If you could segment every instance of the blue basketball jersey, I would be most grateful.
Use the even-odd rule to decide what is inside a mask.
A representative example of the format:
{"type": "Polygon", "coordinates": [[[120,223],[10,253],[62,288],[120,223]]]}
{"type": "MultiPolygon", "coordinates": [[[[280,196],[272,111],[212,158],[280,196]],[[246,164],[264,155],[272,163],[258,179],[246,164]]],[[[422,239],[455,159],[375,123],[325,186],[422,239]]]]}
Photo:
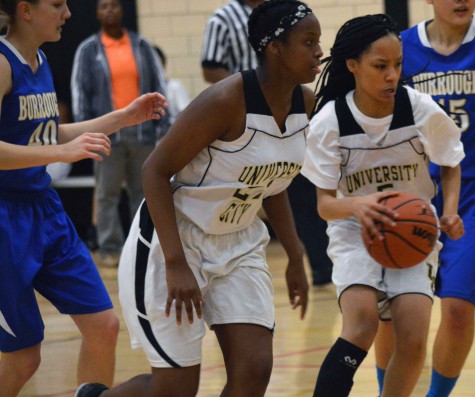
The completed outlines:
{"type": "MultiPolygon", "coordinates": [[[[423,22],[401,33],[403,47],[403,79],[407,79],[407,83],[422,92],[430,94],[451,116],[462,130],[462,139],[466,156],[461,165],[463,178],[475,178],[475,45],[475,18],[462,44],[455,52],[449,55],[443,55],[435,51],[430,45],[425,29],[428,21],[423,22]]],[[[432,165],[431,172],[436,177],[439,173],[438,168],[432,165]]]]}
{"type": "MultiPolygon", "coordinates": [[[[3,98],[0,117],[0,141],[17,145],[48,145],[57,143],[58,119],[59,114],[57,100],[53,82],[52,72],[43,53],[38,50],[39,69],[34,73],[21,55],[4,37],[0,37],[0,51],[7,59],[11,66],[12,74],[12,87],[10,92],[3,98]]],[[[0,170],[0,186],[3,191],[38,191],[43,190],[49,186],[51,179],[44,166],[12,170],[0,170]]]]}

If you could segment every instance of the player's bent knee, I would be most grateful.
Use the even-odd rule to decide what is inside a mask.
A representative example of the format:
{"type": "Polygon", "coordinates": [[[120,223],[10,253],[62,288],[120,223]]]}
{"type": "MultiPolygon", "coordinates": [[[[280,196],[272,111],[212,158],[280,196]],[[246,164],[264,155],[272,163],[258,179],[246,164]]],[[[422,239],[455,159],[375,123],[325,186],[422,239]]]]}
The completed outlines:
{"type": "Polygon", "coordinates": [[[18,372],[21,377],[26,381],[28,380],[35,374],[39,367],[41,362],[41,358],[39,355],[38,357],[33,359],[26,362],[25,365],[20,368],[18,368],[18,372]]]}
{"type": "Polygon", "coordinates": [[[115,346],[117,342],[118,336],[120,329],[120,322],[117,316],[112,312],[105,312],[98,318],[96,318],[96,326],[92,329],[88,327],[82,330],[82,335],[85,343],[96,344],[102,348],[106,348],[115,346]]]}
{"type": "Polygon", "coordinates": [[[342,333],[342,337],[352,343],[365,349],[365,350],[369,350],[376,336],[377,331],[378,327],[377,318],[374,322],[372,319],[366,319],[357,324],[351,327],[345,327],[342,333]]]}
{"type": "Polygon", "coordinates": [[[413,337],[409,337],[404,339],[404,343],[396,344],[396,350],[400,355],[405,357],[405,360],[417,360],[425,357],[426,353],[426,348],[427,342],[426,338],[413,337]]]}
{"type": "Polygon", "coordinates": [[[32,352],[25,354],[23,351],[19,352],[3,354],[1,365],[8,368],[4,371],[10,373],[15,376],[16,380],[22,383],[25,383],[35,374],[39,367],[41,362],[41,356],[38,351],[32,352]]]}
{"type": "Polygon", "coordinates": [[[120,322],[118,318],[114,314],[105,322],[105,326],[101,330],[99,336],[102,342],[107,344],[110,346],[115,346],[117,342],[118,336],[120,329],[120,322]]]}
{"type": "Polygon", "coordinates": [[[246,391],[247,395],[259,395],[259,391],[265,391],[269,383],[272,371],[272,355],[261,354],[263,355],[257,355],[251,360],[243,360],[241,364],[234,368],[234,370],[228,371],[228,387],[233,387],[242,392],[246,391]]]}
{"type": "Polygon", "coordinates": [[[473,305],[467,302],[460,301],[453,301],[448,305],[448,309],[446,311],[448,319],[449,320],[445,323],[448,324],[453,328],[458,330],[463,329],[469,327],[473,328],[474,309],[473,305]]]}

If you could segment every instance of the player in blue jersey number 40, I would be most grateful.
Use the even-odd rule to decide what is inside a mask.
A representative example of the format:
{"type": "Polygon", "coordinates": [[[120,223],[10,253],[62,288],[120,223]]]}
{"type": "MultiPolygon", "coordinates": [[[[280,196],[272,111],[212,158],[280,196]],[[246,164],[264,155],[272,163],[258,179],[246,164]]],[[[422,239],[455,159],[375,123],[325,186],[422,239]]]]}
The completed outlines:
{"type": "Polygon", "coordinates": [[[35,296],[35,290],[52,302],[60,312],[71,316],[83,336],[78,368],[78,382],[96,381],[111,385],[114,373],[115,347],[119,325],[111,301],[87,249],[78,236],[55,191],[49,187],[51,180],[46,171],[46,165],[55,162],[72,162],[87,158],[98,160],[110,154],[111,146],[107,135],[125,126],[139,123],[149,119],[157,119],[164,114],[165,99],[157,93],[141,96],[125,108],[90,121],[74,124],[58,125],[58,106],[50,68],[44,55],[39,48],[43,43],[60,40],[62,26],[71,15],[65,0],[0,0],[0,11],[8,17],[8,33],[0,39],[0,250],[1,254],[0,265],[0,397],[15,397],[40,365],[40,348],[44,335],[44,327],[35,296]]]}

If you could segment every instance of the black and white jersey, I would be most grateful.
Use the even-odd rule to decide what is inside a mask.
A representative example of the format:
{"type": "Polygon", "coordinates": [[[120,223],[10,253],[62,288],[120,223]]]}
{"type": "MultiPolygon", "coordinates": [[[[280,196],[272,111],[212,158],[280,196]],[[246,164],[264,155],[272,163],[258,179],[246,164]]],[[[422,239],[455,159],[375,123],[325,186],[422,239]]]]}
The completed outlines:
{"type": "Polygon", "coordinates": [[[232,73],[253,69],[258,66],[257,57],[248,40],[248,32],[247,23],[252,10],[250,6],[238,0],[232,0],[227,4],[219,9],[209,18],[204,35],[201,57],[202,66],[213,67],[223,67],[227,70],[232,73]]]}
{"type": "Polygon", "coordinates": [[[400,87],[396,93],[394,114],[378,119],[368,117],[359,111],[353,99],[353,91],[347,94],[345,99],[329,102],[311,121],[305,163],[301,172],[317,186],[324,189],[337,190],[340,196],[357,196],[366,195],[385,190],[403,191],[414,194],[428,201],[435,195],[436,186],[430,176],[428,166],[430,161],[440,165],[452,167],[458,165],[464,156],[463,146],[460,140],[460,131],[449,116],[435,103],[429,95],[421,93],[409,87],[400,87]]]}
{"type": "Polygon", "coordinates": [[[300,171],[305,154],[308,119],[306,112],[302,88],[298,85],[294,90],[291,109],[286,119],[284,133],[278,126],[260,88],[255,70],[242,72],[243,83],[246,105],[246,126],[242,135],[236,140],[229,142],[217,140],[202,150],[193,160],[172,178],[175,205],[177,212],[197,225],[206,232],[212,234],[223,234],[240,230],[250,225],[261,207],[263,199],[281,192],[287,188],[291,181],[300,171]]]}

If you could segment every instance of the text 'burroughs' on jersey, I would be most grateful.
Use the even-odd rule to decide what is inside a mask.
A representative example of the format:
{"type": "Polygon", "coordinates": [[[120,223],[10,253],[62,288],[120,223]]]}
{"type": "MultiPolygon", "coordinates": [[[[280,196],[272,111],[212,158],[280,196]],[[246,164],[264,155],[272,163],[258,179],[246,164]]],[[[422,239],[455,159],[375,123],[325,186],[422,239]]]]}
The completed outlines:
{"type": "Polygon", "coordinates": [[[56,94],[55,92],[46,92],[48,93],[25,95],[19,96],[19,114],[18,121],[29,120],[35,120],[55,117],[59,117],[59,112],[56,94]]]}

